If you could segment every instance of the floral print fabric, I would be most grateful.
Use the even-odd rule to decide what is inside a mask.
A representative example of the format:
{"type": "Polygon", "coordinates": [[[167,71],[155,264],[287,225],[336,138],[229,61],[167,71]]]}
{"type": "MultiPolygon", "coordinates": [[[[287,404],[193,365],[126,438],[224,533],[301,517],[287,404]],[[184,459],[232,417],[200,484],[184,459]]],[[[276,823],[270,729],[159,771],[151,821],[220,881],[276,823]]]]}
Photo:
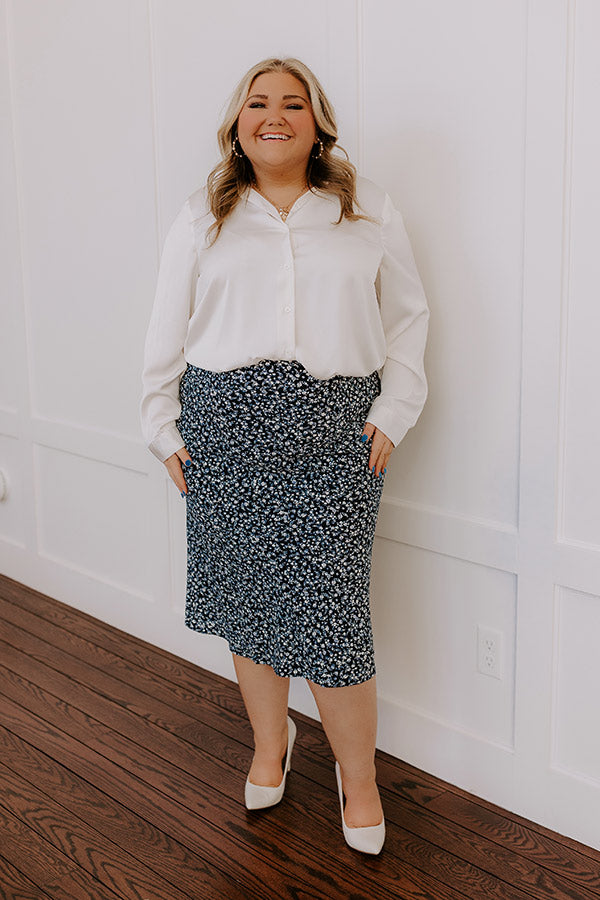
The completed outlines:
{"type": "Polygon", "coordinates": [[[377,370],[368,376],[334,376],[326,380],[314,378],[297,360],[269,360],[217,373],[188,364],[180,383],[181,414],[177,425],[194,464],[184,472],[187,484],[187,582],[185,624],[198,632],[216,634],[226,639],[232,652],[271,666],[279,676],[301,676],[323,686],[343,686],[363,682],[376,674],[369,597],[372,547],[384,476],[376,476],[368,467],[371,443],[360,441],[369,408],[382,387],[377,370]]]}

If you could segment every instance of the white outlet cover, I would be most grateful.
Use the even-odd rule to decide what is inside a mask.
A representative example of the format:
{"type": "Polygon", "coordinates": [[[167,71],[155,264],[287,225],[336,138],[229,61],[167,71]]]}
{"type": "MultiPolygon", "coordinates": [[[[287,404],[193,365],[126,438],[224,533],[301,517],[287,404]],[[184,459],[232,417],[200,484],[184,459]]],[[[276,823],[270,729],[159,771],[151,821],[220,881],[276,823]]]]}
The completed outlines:
{"type": "Polygon", "coordinates": [[[502,680],[503,640],[502,632],[487,626],[478,625],[477,630],[477,670],[482,674],[502,680]]]}

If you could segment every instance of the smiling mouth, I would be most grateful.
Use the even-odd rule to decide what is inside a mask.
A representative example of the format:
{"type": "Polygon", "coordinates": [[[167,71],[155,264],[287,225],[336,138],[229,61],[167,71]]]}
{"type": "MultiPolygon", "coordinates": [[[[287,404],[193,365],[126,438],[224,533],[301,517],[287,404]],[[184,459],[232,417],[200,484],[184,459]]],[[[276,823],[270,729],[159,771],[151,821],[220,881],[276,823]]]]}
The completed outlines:
{"type": "Polygon", "coordinates": [[[260,139],[264,141],[271,140],[276,140],[285,141],[289,140],[291,136],[281,133],[266,133],[259,135],[260,139]]]}

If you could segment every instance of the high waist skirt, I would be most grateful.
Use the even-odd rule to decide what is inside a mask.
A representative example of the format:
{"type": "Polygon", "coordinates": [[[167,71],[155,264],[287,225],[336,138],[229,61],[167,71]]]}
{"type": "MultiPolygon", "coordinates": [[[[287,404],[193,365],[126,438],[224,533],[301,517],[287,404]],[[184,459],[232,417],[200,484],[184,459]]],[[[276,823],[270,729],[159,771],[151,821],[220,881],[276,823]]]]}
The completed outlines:
{"type": "Polygon", "coordinates": [[[375,475],[368,466],[371,443],[360,440],[370,406],[382,387],[377,370],[368,376],[335,376],[326,380],[314,378],[297,360],[261,360],[256,364],[216,373],[188,364],[180,382],[181,416],[177,423],[194,465],[184,471],[187,484],[187,578],[185,624],[197,632],[215,634],[226,639],[232,652],[271,666],[279,676],[302,676],[320,685],[334,687],[361,683],[376,674],[370,610],[370,576],[374,533],[384,479],[375,475]]]}

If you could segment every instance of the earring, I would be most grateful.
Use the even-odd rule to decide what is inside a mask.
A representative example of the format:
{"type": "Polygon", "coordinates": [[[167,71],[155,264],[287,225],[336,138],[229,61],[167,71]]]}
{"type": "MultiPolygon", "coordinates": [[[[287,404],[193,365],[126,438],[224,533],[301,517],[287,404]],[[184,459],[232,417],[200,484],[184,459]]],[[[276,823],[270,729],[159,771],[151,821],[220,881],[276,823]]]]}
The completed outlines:
{"type": "Polygon", "coordinates": [[[324,150],[324,146],[322,141],[323,140],[320,139],[316,140],[314,145],[319,144],[319,152],[317,155],[313,155],[313,159],[317,159],[321,158],[322,155],[324,150]]]}
{"type": "Polygon", "coordinates": [[[243,158],[245,154],[243,152],[237,136],[232,140],[232,152],[235,156],[239,158],[243,158]],[[236,149],[236,142],[239,146],[240,152],[236,149]]]}

